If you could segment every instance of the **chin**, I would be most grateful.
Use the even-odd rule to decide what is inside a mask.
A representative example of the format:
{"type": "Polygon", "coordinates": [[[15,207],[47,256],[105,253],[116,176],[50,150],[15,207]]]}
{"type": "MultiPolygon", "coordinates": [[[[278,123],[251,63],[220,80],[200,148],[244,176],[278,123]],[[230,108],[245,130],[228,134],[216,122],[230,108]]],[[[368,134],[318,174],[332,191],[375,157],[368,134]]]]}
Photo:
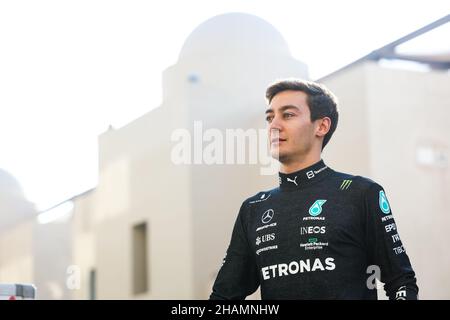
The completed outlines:
{"type": "Polygon", "coordinates": [[[282,163],[288,159],[289,157],[289,155],[285,153],[281,152],[278,152],[278,150],[274,151],[272,151],[271,154],[272,158],[276,159],[277,160],[282,163]]]}

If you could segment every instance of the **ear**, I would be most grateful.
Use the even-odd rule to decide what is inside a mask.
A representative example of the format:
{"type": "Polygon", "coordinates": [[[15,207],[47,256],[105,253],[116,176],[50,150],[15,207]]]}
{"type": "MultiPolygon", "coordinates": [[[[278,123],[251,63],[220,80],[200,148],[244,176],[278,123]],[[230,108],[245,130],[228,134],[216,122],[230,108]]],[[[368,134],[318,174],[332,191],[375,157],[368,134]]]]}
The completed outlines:
{"type": "Polygon", "coordinates": [[[325,118],[317,119],[316,122],[316,135],[319,137],[324,137],[329,131],[331,127],[331,119],[328,117],[323,117],[325,118]]]}

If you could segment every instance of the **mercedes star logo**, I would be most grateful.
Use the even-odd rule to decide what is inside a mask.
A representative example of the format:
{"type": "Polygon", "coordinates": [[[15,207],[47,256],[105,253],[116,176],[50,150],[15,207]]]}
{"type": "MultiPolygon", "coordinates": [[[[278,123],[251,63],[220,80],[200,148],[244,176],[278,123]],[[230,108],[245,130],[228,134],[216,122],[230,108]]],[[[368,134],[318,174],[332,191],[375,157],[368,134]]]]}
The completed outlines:
{"type": "Polygon", "coordinates": [[[262,216],[262,222],[265,224],[271,221],[274,215],[274,210],[272,209],[268,209],[270,210],[265,211],[262,216]]]}

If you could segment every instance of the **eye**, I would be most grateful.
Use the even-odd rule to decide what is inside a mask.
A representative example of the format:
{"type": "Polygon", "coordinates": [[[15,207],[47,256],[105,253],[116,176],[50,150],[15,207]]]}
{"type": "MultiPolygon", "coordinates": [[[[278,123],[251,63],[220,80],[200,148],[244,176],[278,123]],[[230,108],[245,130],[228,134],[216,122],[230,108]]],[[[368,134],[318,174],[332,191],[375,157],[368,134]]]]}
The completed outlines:
{"type": "Polygon", "coordinates": [[[266,120],[269,124],[273,119],[273,115],[267,115],[266,118],[266,120]]]}
{"type": "Polygon", "coordinates": [[[289,118],[294,116],[294,114],[292,113],[284,113],[283,116],[285,118],[289,118]]]}

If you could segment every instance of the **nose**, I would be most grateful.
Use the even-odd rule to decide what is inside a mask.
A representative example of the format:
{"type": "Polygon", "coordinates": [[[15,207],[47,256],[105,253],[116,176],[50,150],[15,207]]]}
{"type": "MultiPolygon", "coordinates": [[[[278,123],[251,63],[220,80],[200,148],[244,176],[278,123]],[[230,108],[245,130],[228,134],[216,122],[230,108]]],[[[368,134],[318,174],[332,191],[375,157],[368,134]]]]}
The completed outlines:
{"type": "Polygon", "coordinates": [[[268,131],[271,137],[272,135],[272,137],[276,134],[278,137],[280,130],[281,132],[282,128],[281,122],[277,116],[274,116],[268,127],[268,131]]]}

